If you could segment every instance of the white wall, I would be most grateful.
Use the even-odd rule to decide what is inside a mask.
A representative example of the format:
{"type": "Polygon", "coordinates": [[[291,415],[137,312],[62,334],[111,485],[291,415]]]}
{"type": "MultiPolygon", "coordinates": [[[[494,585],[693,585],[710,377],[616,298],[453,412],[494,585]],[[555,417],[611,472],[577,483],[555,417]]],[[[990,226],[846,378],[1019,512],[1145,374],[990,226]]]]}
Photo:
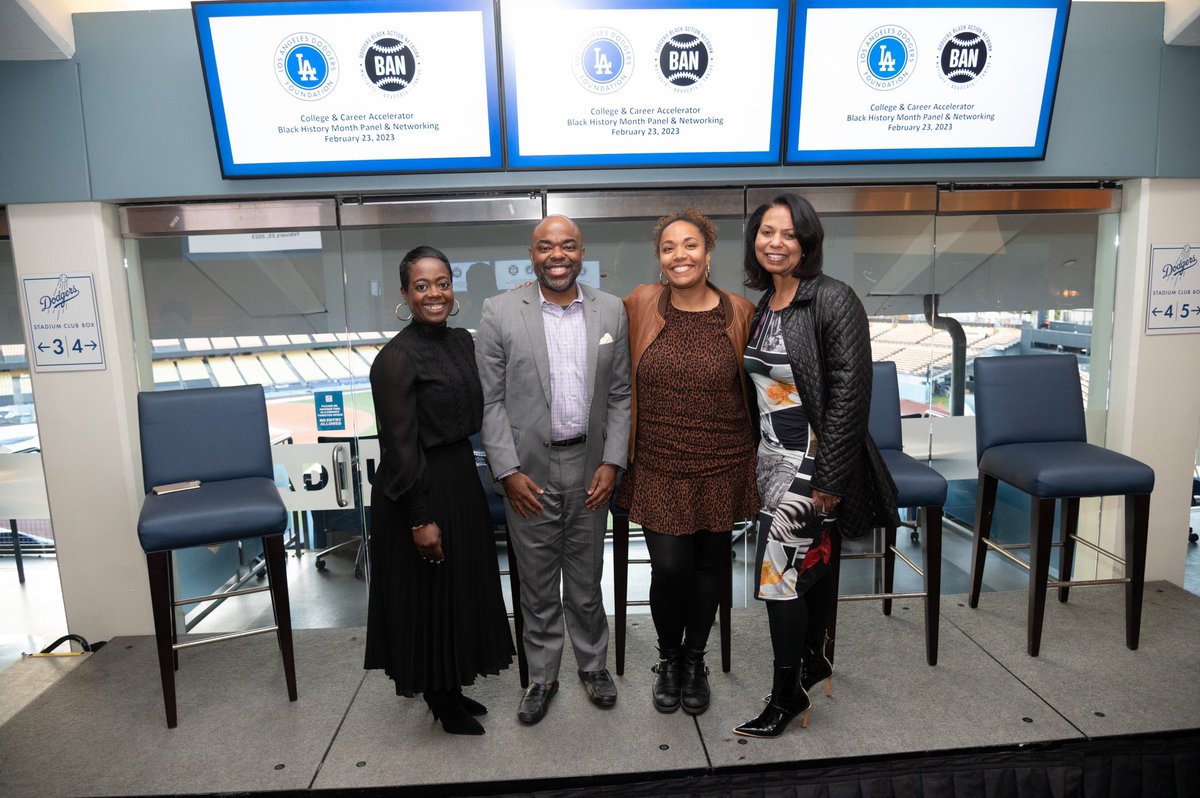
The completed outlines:
{"type": "MultiPolygon", "coordinates": [[[[1151,501],[1147,579],[1167,580],[1182,586],[1185,567],[1192,477],[1197,439],[1200,434],[1200,334],[1145,335],[1150,245],[1200,243],[1200,180],[1136,180],[1124,184],[1114,320],[1112,382],[1106,441],[1108,447],[1141,460],[1155,469],[1156,481],[1151,501]]],[[[1104,525],[1111,536],[1122,527],[1117,501],[1106,501],[1105,510],[1112,510],[1104,525]]]]}
{"type": "Polygon", "coordinates": [[[131,321],[116,208],[95,203],[8,206],[7,211],[17,278],[36,274],[92,273],[107,368],[100,370],[45,373],[30,370],[49,502],[54,527],[65,612],[69,631],[91,640],[106,640],[118,634],[149,634],[153,632],[145,557],[137,540],[136,523],[143,496],[136,414],[137,379],[131,321]]]}

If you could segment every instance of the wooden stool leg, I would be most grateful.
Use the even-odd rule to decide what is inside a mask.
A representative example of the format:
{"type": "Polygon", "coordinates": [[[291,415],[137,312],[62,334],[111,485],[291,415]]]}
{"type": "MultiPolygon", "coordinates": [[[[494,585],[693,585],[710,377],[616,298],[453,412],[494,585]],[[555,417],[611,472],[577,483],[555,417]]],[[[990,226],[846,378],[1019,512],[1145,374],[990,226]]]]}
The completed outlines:
{"type": "Polygon", "coordinates": [[[997,477],[979,472],[975,528],[972,547],[972,558],[970,578],[969,607],[977,608],[982,585],[987,548],[983,541],[989,539],[998,485],[997,477]]]}
{"type": "Polygon", "coordinates": [[[942,507],[925,507],[926,522],[925,527],[925,625],[927,661],[930,666],[937,665],[940,616],[940,588],[942,557],[942,507]]]}
{"type": "Polygon", "coordinates": [[[616,655],[615,662],[617,675],[623,675],[625,659],[629,555],[629,519],[626,513],[613,513],[614,563],[614,588],[616,655]]]}
{"type": "Polygon", "coordinates": [[[732,569],[734,562],[732,547],[730,548],[725,569],[722,580],[721,595],[719,610],[720,636],[722,671],[729,674],[731,668],[731,616],[732,594],[732,569]]]}
{"type": "Polygon", "coordinates": [[[505,527],[505,536],[508,564],[510,591],[512,602],[520,682],[522,688],[527,688],[529,684],[529,674],[528,663],[523,640],[524,625],[520,599],[520,577],[510,535],[505,527]]]}
{"type": "MultiPolygon", "coordinates": [[[[1062,543],[1059,564],[1059,581],[1068,581],[1072,578],[1073,568],[1073,558],[1075,543],[1074,536],[1077,535],[1080,498],[1068,498],[1062,500],[1061,533],[1062,543]]],[[[1067,603],[1070,587],[1060,587],[1058,591],[1058,598],[1061,603],[1067,603]]]]}
{"type": "Polygon", "coordinates": [[[1027,626],[1027,650],[1030,656],[1038,656],[1042,631],[1051,547],[1053,535],[1053,525],[1056,501],[1052,499],[1040,499],[1032,497],[1031,527],[1029,600],[1027,626]]]}
{"type": "Polygon", "coordinates": [[[173,596],[170,591],[171,556],[169,551],[146,553],[158,660],[168,728],[176,728],[177,721],[172,633],[173,596]]]}
{"type": "Polygon", "coordinates": [[[1125,496],[1125,555],[1126,561],[1125,572],[1129,580],[1126,584],[1126,645],[1131,650],[1137,650],[1139,643],[1141,614],[1144,586],[1150,500],[1150,494],[1125,496]]]}
{"type": "Polygon", "coordinates": [[[276,618],[278,643],[281,650],[289,699],[293,701],[297,700],[297,690],[289,595],[286,574],[286,562],[282,533],[262,538],[267,567],[270,591],[276,618]]]}
{"type": "Polygon", "coordinates": [[[826,621],[827,637],[826,651],[828,660],[832,665],[835,655],[836,633],[838,602],[837,594],[840,584],[840,559],[842,540],[835,524],[830,531],[831,559],[829,572],[824,578],[833,579],[834,600],[830,602],[826,621]]]}

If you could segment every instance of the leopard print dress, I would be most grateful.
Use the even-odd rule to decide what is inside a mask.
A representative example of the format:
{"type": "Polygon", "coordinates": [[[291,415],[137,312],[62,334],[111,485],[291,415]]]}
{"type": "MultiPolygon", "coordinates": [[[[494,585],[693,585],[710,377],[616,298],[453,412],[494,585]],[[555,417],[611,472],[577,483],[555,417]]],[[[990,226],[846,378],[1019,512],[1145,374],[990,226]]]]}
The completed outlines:
{"type": "Polygon", "coordinates": [[[758,510],[753,432],[742,397],[741,352],[735,353],[724,329],[726,322],[719,306],[711,311],[688,312],[666,305],[665,327],[642,357],[637,374],[638,419],[634,461],[622,480],[617,504],[629,508],[631,520],[652,531],[670,535],[685,535],[700,531],[726,532],[738,521],[753,518],[758,510]]]}

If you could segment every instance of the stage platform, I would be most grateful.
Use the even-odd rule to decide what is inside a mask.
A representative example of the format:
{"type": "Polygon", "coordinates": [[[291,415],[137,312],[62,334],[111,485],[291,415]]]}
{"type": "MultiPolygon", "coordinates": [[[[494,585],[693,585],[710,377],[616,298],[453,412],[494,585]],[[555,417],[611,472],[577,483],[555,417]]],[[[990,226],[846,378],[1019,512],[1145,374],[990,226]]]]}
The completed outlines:
{"type": "Polygon", "coordinates": [[[809,729],[794,725],[778,740],[751,740],[731,734],[732,727],[757,713],[772,676],[765,610],[758,606],[733,611],[733,672],[723,674],[715,650],[709,655],[714,702],[701,717],[654,712],[650,699],[655,640],[649,615],[631,616],[626,666],[616,707],[605,711],[588,704],[567,647],[560,690],[542,724],[525,728],[515,718],[520,691],[516,666],[467,690],[490,708],[482,738],[445,735],[420,699],[399,699],[382,673],[362,671],[363,629],[299,630],[295,638],[300,700],[288,703],[275,641],[262,636],[182,652],[178,677],[179,727],[166,729],[152,637],[119,637],[82,662],[0,727],[0,796],[57,796],[270,794],[357,795],[579,794],[584,795],[1024,795],[1185,796],[1200,792],[1200,598],[1166,583],[1147,584],[1140,649],[1124,647],[1123,590],[1117,586],[1076,589],[1069,604],[1048,601],[1041,657],[1025,655],[1026,593],[986,593],[975,611],[961,595],[943,597],[939,664],[925,664],[921,601],[897,601],[892,617],[883,616],[877,603],[842,603],[832,699],[816,693],[809,729]]]}

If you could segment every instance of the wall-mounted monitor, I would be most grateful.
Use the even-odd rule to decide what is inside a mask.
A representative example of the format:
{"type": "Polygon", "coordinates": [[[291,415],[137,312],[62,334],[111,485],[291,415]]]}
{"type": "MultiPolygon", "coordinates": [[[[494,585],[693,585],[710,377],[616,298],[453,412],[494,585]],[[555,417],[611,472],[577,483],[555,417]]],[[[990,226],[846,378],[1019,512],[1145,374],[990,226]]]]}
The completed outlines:
{"type": "Polygon", "coordinates": [[[289,2],[196,2],[193,11],[222,173],[226,179],[373,173],[499,169],[502,165],[494,8],[491,0],[300,0],[289,2]]]}
{"type": "Polygon", "coordinates": [[[508,166],[515,168],[550,168],[780,163],[782,107],[787,49],[789,0],[501,0],[508,166]]]}
{"type": "Polygon", "coordinates": [[[1043,159],[1045,152],[1071,0],[798,0],[796,8],[786,163],[816,163],[1043,159]]]}

